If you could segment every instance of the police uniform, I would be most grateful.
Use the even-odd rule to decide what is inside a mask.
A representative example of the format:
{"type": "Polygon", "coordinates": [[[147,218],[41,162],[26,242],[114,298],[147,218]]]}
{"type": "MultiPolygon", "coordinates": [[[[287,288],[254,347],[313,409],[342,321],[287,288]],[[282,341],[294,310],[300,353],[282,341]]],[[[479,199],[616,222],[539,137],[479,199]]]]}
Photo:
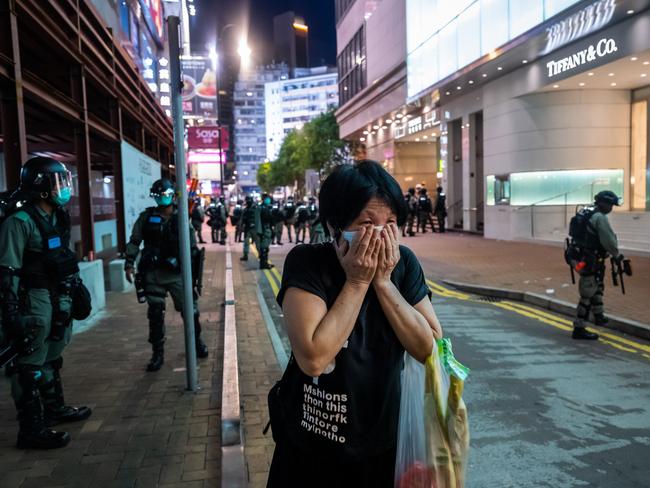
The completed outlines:
{"type": "Polygon", "coordinates": [[[307,231],[307,226],[310,216],[309,210],[306,204],[302,203],[297,209],[296,228],[296,244],[305,242],[306,235],[307,231]]]}
{"type": "Polygon", "coordinates": [[[412,187],[405,195],[405,203],[408,211],[407,216],[407,221],[406,225],[402,229],[402,236],[406,237],[407,233],[411,237],[415,235],[413,228],[415,223],[415,219],[417,214],[417,200],[415,197],[415,191],[412,187]]]}
{"type": "Polygon", "coordinates": [[[418,198],[418,206],[417,225],[418,229],[423,233],[427,232],[427,225],[428,223],[431,227],[433,231],[434,227],[433,222],[431,217],[432,207],[431,200],[427,194],[426,189],[420,189],[420,194],[418,198]]]}
{"type": "Polygon", "coordinates": [[[580,271],[579,286],[580,299],[574,324],[573,337],[577,339],[598,339],[597,334],[586,331],[584,323],[588,321],[590,312],[593,313],[595,325],[606,325],[608,321],[604,314],[603,294],[604,290],[605,260],[610,256],[622,260],[623,256],[619,253],[617,237],[610,224],[607,215],[614,205],[619,205],[619,198],[612,191],[604,191],[595,196],[596,208],[588,222],[585,242],[581,243],[586,264],[586,268],[580,271]]]}
{"type": "Polygon", "coordinates": [[[245,201],[245,207],[242,214],[241,223],[244,235],[243,252],[243,256],[239,259],[242,261],[247,261],[251,242],[254,243],[257,248],[259,248],[258,237],[262,230],[261,225],[257,211],[257,207],[254,202],[252,197],[248,196],[245,201]]]}
{"type": "MultiPolygon", "coordinates": [[[[169,215],[167,210],[172,203],[171,198],[168,204],[149,208],[140,214],[133,227],[131,237],[126,249],[125,271],[132,270],[140,253],[140,244],[144,243],[138,266],[138,272],[143,281],[144,291],[148,308],[149,332],[148,341],[152,346],[152,358],[147,367],[147,371],[158,371],[164,362],[165,322],[166,298],[167,292],[171,295],[175,310],[182,313],[184,300],[183,283],[180,265],[180,246],[178,234],[178,212],[175,207],[169,215]]],[[[206,358],[209,352],[201,337],[200,315],[196,298],[193,302],[196,347],[197,357],[206,358]]],[[[196,256],[199,252],[194,235],[190,230],[190,243],[192,255],[196,256]]],[[[151,193],[155,194],[161,181],[173,191],[173,184],[167,180],[159,180],[153,185],[151,193]]]]}
{"type": "Polygon", "coordinates": [[[447,216],[446,205],[446,195],[443,191],[441,187],[437,187],[437,197],[434,210],[434,214],[438,223],[440,232],[445,234],[445,221],[447,216]]]}
{"type": "Polygon", "coordinates": [[[272,242],[274,221],[273,220],[271,199],[268,195],[264,195],[262,199],[262,204],[257,207],[256,211],[259,215],[255,220],[259,219],[261,230],[258,238],[259,242],[259,246],[258,249],[259,253],[260,269],[269,269],[273,267],[268,262],[269,256],[270,246],[272,242]]]}
{"type": "Polygon", "coordinates": [[[235,242],[242,242],[242,235],[243,231],[241,221],[242,223],[243,205],[242,207],[243,202],[239,199],[236,204],[230,217],[231,223],[235,228],[235,242]]]}
{"type": "Polygon", "coordinates": [[[273,227],[272,244],[282,245],[282,237],[284,225],[284,218],[280,203],[276,201],[272,205],[272,215],[273,227]]]}
{"type": "Polygon", "coordinates": [[[227,238],[226,225],[228,214],[225,203],[222,198],[216,203],[211,203],[206,212],[209,218],[209,224],[211,228],[212,243],[218,243],[224,246],[227,238]]]}
{"type": "Polygon", "coordinates": [[[69,433],[52,431],[46,426],[69,421],[86,420],[91,414],[89,407],[71,407],[65,405],[60,371],[63,364],[62,353],[72,337],[73,301],[74,287],[79,284],[77,258],[69,248],[70,232],[69,214],[62,207],[70,199],[70,187],[43,187],[44,176],[55,175],[70,184],[71,179],[63,164],[53,159],[38,157],[28,161],[22,169],[20,194],[29,200],[22,208],[8,217],[0,228],[0,273],[4,335],[16,341],[29,336],[29,346],[21,350],[12,369],[12,394],[18,412],[19,430],[16,446],[20,448],[55,448],[65,446],[70,440],[69,433]],[[48,213],[44,199],[54,211],[48,213]]]}
{"type": "Polygon", "coordinates": [[[294,229],[296,222],[296,208],[293,197],[289,197],[283,208],[284,225],[285,225],[287,229],[288,239],[290,243],[293,242],[292,237],[292,229],[294,229]]]}
{"type": "Polygon", "coordinates": [[[202,229],[204,218],[204,211],[201,205],[200,200],[197,200],[192,210],[191,215],[191,224],[194,229],[198,238],[198,243],[205,243],[202,236],[202,229]]]}

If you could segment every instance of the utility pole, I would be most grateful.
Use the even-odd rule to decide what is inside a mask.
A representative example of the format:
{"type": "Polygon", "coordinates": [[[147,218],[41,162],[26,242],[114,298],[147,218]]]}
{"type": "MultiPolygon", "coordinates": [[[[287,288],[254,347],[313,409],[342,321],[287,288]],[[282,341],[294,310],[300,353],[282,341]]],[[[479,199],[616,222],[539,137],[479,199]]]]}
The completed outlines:
{"type": "Polygon", "coordinates": [[[192,280],[190,246],[187,177],[187,169],[184,145],[184,129],[181,93],[182,89],[180,59],[179,28],[180,22],[178,16],[168,16],[168,35],[170,47],[170,70],[174,132],[175,158],[177,182],[180,192],[180,200],[178,205],[180,253],[183,282],[183,294],[184,298],[183,313],[185,336],[187,390],[195,392],[197,388],[197,365],[194,320],[194,302],[192,280]]]}

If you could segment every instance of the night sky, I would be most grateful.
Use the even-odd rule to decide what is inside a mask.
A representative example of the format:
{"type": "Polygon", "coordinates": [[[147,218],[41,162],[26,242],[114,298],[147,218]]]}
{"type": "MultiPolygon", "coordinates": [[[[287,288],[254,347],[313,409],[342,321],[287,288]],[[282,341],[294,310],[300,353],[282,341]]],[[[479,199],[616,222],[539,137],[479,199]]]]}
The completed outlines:
{"type": "Polygon", "coordinates": [[[314,66],[326,64],[336,65],[336,37],[334,11],[334,0],[195,0],[198,16],[191,18],[191,32],[192,48],[195,52],[208,50],[206,45],[214,42],[217,34],[217,25],[235,24],[239,26],[249,23],[249,43],[257,62],[271,62],[272,55],[273,16],[291,10],[303,17],[309,26],[310,64],[314,66]]]}

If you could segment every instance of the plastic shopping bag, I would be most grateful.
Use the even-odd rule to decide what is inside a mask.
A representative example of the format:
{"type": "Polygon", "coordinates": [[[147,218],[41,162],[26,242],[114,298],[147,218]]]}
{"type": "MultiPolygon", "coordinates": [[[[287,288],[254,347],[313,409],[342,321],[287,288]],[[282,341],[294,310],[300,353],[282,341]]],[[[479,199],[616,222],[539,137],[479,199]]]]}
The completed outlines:
{"type": "Polygon", "coordinates": [[[441,339],[436,342],[431,355],[423,365],[405,353],[405,365],[402,374],[402,383],[395,476],[395,488],[463,488],[465,468],[469,449],[469,428],[467,410],[462,399],[464,382],[470,371],[454,358],[450,339],[441,339]]]}
{"type": "Polygon", "coordinates": [[[424,418],[425,369],[423,365],[407,353],[404,353],[404,367],[401,374],[401,395],[398,428],[398,439],[395,474],[395,488],[430,488],[432,484],[431,471],[427,465],[424,418]]]}

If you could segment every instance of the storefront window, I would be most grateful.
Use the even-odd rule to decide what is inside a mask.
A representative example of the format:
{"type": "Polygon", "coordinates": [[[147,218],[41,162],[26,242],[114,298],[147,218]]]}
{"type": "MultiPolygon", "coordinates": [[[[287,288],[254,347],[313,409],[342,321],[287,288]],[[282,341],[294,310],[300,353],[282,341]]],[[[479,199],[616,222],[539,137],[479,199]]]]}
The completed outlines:
{"type": "Polygon", "coordinates": [[[486,201],[488,206],[499,205],[508,205],[510,202],[510,197],[511,191],[509,175],[489,175],[487,178],[487,197],[486,201]]]}
{"type": "Polygon", "coordinates": [[[574,205],[591,203],[595,194],[604,190],[614,191],[618,195],[624,196],[624,170],[580,170],[540,171],[520,173],[513,173],[509,175],[489,175],[486,179],[487,206],[502,205],[524,206],[533,205],[574,205]]]}
{"type": "Polygon", "coordinates": [[[589,170],[538,171],[521,173],[514,173],[510,175],[511,185],[511,195],[510,204],[514,206],[522,206],[538,204],[545,205],[567,205],[587,204],[593,202],[594,195],[603,190],[611,190],[621,197],[624,193],[624,171],[620,169],[610,169],[598,170],[589,170]]]}
{"type": "Polygon", "coordinates": [[[650,177],[650,172],[648,164],[648,147],[647,143],[648,129],[648,100],[642,100],[632,104],[631,153],[631,175],[630,179],[631,195],[631,206],[633,210],[650,210],[650,193],[648,193],[648,180],[650,177]]]}

